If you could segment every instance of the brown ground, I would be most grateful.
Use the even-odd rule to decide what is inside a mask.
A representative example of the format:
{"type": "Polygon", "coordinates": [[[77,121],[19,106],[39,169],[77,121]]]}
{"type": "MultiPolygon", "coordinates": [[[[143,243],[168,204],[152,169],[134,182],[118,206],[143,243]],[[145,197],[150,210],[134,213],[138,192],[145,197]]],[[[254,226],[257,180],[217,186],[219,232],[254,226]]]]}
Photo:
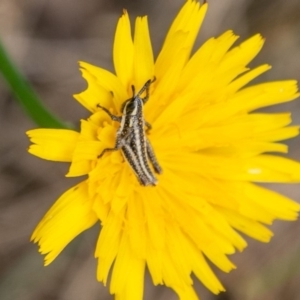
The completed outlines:
{"type": "MultiPolygon", "coordinates": [[[[0,300],[96,300],[113,299],[95,278],[96,263],[93,257],[94,246],[99,228],[94,228],[74,241],[51,266],[45,268],[35,245],[29,243],[29,237],[33,229],[46,210],[63,191],[74,184],[74,180],[63,178],[68,166],[43,161],[27,154],[28,141],[24,131],[36,127],[17,104],[4,82],[0,78],[0,116],[1,120],[0,171],[0,195],[1,199],[0,222],[0,300]]],[[[127,8],[132,16],[148,14],[152,38],[157,52],[171,20],[184,0],[139,0],[91,0],[87,1],[73,0],[0,0],[0,36],[16,63],[27,76],[47,106],[63,119],[76,124],[79,119],[87,116],[87,112],[71,98],[73,94],[85,89],[85,83],[78,70],[77,60],[83,60],[112,70],[111,53],[114,32],[117,20],[123,8],[127,8]]],[[[228,29],[232,29],[244,39],[259,31],[266,37],[266,45],[254,64],[269,62],[274,68],[260,80],[270,80],[290,78],[300,79],[300,0],[235,0],[209,0],[210,8],[198,43],[211,36],[215,36],[228,29]]],[[[292,223],[276,222],[272,227],[276,235],[268,245],[249,240],[249,246],[244,253],[234,255],[232,259],[239,268],[229,274],[218,273],[227,288],[227,293],[215,296],[206,291],[199,283],[195,283],[203,300],[300,300],[300,228],[299,221],[292,223]]],[[[178,299],[171,291],[159,287],[153,288],[151,280],[147,277],[145,299],[178,299]]],[[[276,111],[293,111],[295,123],[300,123],[300,101],[276,107],[276,111]]],[[[300,201],[299,185],[271,186],[300,201]]],[[[299,158],[299,138],[290,142],[290,157],[299,158]]]]}

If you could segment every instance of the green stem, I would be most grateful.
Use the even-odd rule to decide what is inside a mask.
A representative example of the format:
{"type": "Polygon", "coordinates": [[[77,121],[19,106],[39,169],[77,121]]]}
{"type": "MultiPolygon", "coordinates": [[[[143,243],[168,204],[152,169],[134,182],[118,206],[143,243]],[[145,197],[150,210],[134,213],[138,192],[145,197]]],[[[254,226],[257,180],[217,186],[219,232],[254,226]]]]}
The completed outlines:
{"type": "Polygon", "coordinates": [[[25,78],[14,65],[10,59],[0,40],[0,71],[3,75],[14,94],[15,94],[16,98],[25,111],[38,126],[46,128],[69,128],[69,126],[61,121],[57,118],[44,107],[40,99],[36,93],[25,78]]]}

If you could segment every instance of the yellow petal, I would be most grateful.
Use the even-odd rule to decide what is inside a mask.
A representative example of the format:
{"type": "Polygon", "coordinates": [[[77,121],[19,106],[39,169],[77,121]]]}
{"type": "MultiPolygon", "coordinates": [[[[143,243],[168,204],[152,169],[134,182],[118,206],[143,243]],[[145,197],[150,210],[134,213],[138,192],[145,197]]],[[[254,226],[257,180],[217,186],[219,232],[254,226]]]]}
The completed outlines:
{"type": "Polygon", "coordinates": [[[261,155],[250,159],[243,164],[249,176],[249,180],[252,180],[258,182],[293,182],[299,182],[300,178],[300,163],[286,158],[269,155],[261,155]]]}
{"type": "Polygon", "coordinates": [[[296,136],[299,135],[299,126],[289,126],[291,127],[282,128],[274,130],[274,131],[257,134],[257,138],[260,139],[267,141],[276,141],[288,139],[296,136]]]}
{"type": "Polygon", "coordinates": [[[155,72],[158,77],[162,77],[163,73],[163,69],[167,69],[164,64],[164,60],[160,57],[164,57],[167,53],[173,57],[173,60],[175,63],[176,59],[168,49],[172,48],[175,49],[178,47],[182,47],[186,49],[186,61],[189,56],[200,27],[202,23],[207,10],[207,4],[200,5],[199,1],[194,1],[188,0],[182,8],[177,16],[173,22],[165,40],[163,47],[157,59],[155,72]],[[172,38],[176,37],[179,32],[186,32],[188,35],[187,40],[184,36],[184,44],[179,44],[172,38]]]}
{"type": "Polygon", "coordinates": [[[163,280],[166,284],[174,289],[179,289],[183,290],[192,284],[192,280],[190,276],[191,270],[188,262],[186,261],[188,260],[183,250],[184,250],[182,233],[178,227],[174,227],[168,226],[166,234],[167,250],[163,252],[163,258],[162,262],[163,266],[162,271],[163,276],[163,280]]]}
{"type": "Polygon", "coordinates": [[[93,164],[91,161],[83,160],[75,161],[73,160],[70,167],[68,172],[66,175],[66,177],[76,177],[85,175],[89,173],[93,168],[93,164]]]}
{"type": "Polygon", "coordinates": [[[190,254],[187,257],[190,261],[191,266],[193,271],[199,280],[210,290],[215,294],[217,294],[221,291],[225,291],[225,289],[211,269],[204,257],[202,253],[190,242],[189,244],[188,242],[184,244],[187,248],[185,252],[190,254]]]}
{"type": "MultiPolygon", "coordinates": [[[[233,267],[232,263],[226,258],[225,254],[229,254],[234,253],[235,250],[233,245],[228,240],[218,233],[211,229],[209,225],[202,219],[198,212],[191,207],[184,205],[183,201],[186,199],[181,196],[187,197],[187,194],[182,190],[174,188],[172,184],[172,190],[165,191],[161,189],[159,190],[159,194],[168,210],[174,219],[174,220],[182,229],[197,246],[200,249],[221,269],[227,271],[231,270],[233,267]]],[[[173,178],[169,172],[168,175],[168,180],[172,180],[173,178]]],[[[165,168],[164,172],[167,173],[167,169],[165,168]]]]}
{"type": "Polygon", "coordinates": [[[190,89],[191,81],[203,82],[199,76],[203,77],[209,75],[206,73],[213,73],[224,56],[228,50],[232,45],[238,38],[232,31],[227,31],[216,39],[212,38],[205,42],[196,52],[191,58],[188,62],[182,73],[182,76],[179,85],[178,90],[186,89],[190,89]],[[199,72],[200,69],[203,72],[199,72]]]}
{"type": "Polygon", "coordinates": [[[101,84],[97,82],[97,78],[96,77],[92,75],[92,73],[87,70],[83,68],[80,68],[83,78],[87,81],[88,85],[88,88],[84,91],[79,94],[77,94],[73,95],[76,100],[87,109],[92,112],[94,112],[98,110],[97,105],[99,104],[104,107],[110,109],[112,105],[112,100],[113,96],[111,92],[106,88],[101,85],[101,84]]]}
{"type": "MultiPolygon", "coordinates": [[[[156,87],[152,96],[152,101],[147,105],[150,112],[159,104],[160,106],[166,104],[161,101],[166,101],[164,91],[167,90],[169,95],[171,96],[175,87],[178,85],[178,81],[181,71],[187,62],[189,58],[194,42],[207,10],[207,4],[200,6],[200,2],[188,0],[174,21],[169,31],[161,51],[155,63],[155,74],[157,81],[155,84],[156,87]]],[[[150,114],[149,120],[156,118],[150,114]]]]}
{"type": "Polygon", "coordinates": [[[95,224],[97,220],[97,218],[91,208],[92,203],[87,192],[87,182],[83,182],[69,190],[63,194],[46,214],[40,222],[34,231],[31,238],[36,243],[38,243],[40,249],[39,250],[42,254],[46,254],[45,259],[45,265],[50,264],[59,254],[65,247],[68,244],[78,235],[95,224]]]}
{"type": "Polygon", "coordinates": [[[79,136],[78,132],[72,130],[58,129],[34,129],[26,132],[30,139],[33,144],[29,148],[28,152],[43,159],[64,162],[68,162],[72,161],[73,153],[79,136]]]}
{"type": "Polygon", "coordinates": [[[228,93],[233,93],[237,91],[247,84],[252,80],[272,68],[270,67],[272,66],[265,64],[264,64],[249,71],[245,74],[241,76],[228,85],[227,89],[228,93]]]}
{"type": "Polygon", "coordinates": [[[291,80],[287,81],[282,81],[266,83],[259,84],[251,87],[246,88],[237,93],[236,96],[231,99],[229,105],[233,108],[234,105],[237,112],[237,109],[244,111],[252,111],[256,109],[276,104],[287,102],[295,99],[299,96],[298,92],[297,81],[291,80]]]}
{"type": "Polygon", "coordinates": [[[114,260],[118,253],[121,237],[122,228],[123,220],[122,216],[123,216],[125,209],[117,215],[113,213],[110,213],[107,219],[102,224],[102,228],[97,244],[95,255],[99,260],[98,262],[97,275],[97,280],[102,281],[106,285],[107,280],[109,272],[114,260]]]}
{"type": "MultiPolygon", "coordinates": [[[[121,104],[129,97],[125,88],[122,84],[118,77],[106,70],[92,65],[84,62],[80,62],[80,67],[86,70],[90,75],[94,77],[94,79],[97,83],[100,86],[109,93],[113,94],[112,95],[112,100],[113,108],[117,111],[119,111],[121,107],[121,104]]],[[[105,107],[108,108],[110,107],[105,107]]]]}
{"type": "Polygon", "coordinates": [[[136,257],[132,252],[130,247],[130,243],[126,234],[123,235],[119,248],[118,255],[115,262],[111,280],[110,288],[110,292],[118,297],[123,300],[138,300],[142,299],[143,295],[144,281],[145,261],[141,259],[136,257]],[[127,274],[127,276],[123,275],[127,274]]]}
{"type": "Polygon", "coordinates": [[[262,155],[251,157],[230,157],[214,155],[208,155],[208,153],[201,153],[185,155],[185,157],[173,153],[173,154],[164,159],[164,165],[173,170],[191,173],[201,177],[208,177],[229,180],[245,181],[266,182],[282,182],[291,183],[300,181],[300,163],[289,159],[270,155],[262,155]],[[172,162],[176,160],[176,165],[172,162]]]}
{"type": "Polygon", "coordinates": [[[239,66],[243,67],[248,65],[259,52],[263,46],[264,40],[261,36],[260,34],[257,34],[252,37],[248,39],[237,47],[234,48],[227,52],[218,69],[218,72],[221,73],[225,72],[229,70],[234,66],[239,66]]]}
{"type": "Polygon", "coordinates": [[[300,209],[300,205],[294,201],[285,196],[281,195],[278,193],[256,185],[252,184],[246,184],[245,189],[245,197],[249,198],[271,214],[273,215],[273,219],[278,218],[286,220],[295,220],[298,216],[300,209]],[[260,200],[263,199],[263,201],[260,200]]]}
{"type": "Polygon", "coordinates": [[[262,242],[269,242],[271,237],[273,236],[272,232],[267,228],[258,222],[257,221],[246,218],[237,213],[223,209],[219,209],[224,216],[227,220],[229,224],[238,230],[248,235],[249,236],[262,242]]]}
{"type": "Polygon", "coordinates": [[[140,90],[148,80],[153,79],[154,75],[154,62],[151,43],[148,26],[147,17],[138,17],[135,24],[134,47],[134,61],[133,65],[134,69],[134,79],[136,91],[140,90]]]}
{"type": "MultiPolygon", "coordinates": [[[[158,64],[156,61],[155,68],[155,75],[157,79],[154,85],[155,87],[152,94],[150,100],[145,107],[145,110],[147,115],[147,119],[152,122],[162,113],[169,102],[168,100],[172,99],[171,95],[172,95],[178,83],[180,72],[184,66],[187,58],[186,49],[181,46],[175,48],[170,44],[166,46],[165,56],[160,59],[165,63],[162,69],[163,73],[156,69],[158,64]],[[166,95],[166,90],[168,92],[166,95]]],[[[183,32],[179,32],[172,38],[175,44],[182,45],[183,41],[188,38],[188,33],[183,32]]]]}
{"type": "Polygon", "coordinates": [[[130,22],[128,14],[126,10],[124,10],[123,13],[118,22],[116,30],[113,51],[113,57],[114,65],[117,76],[120,80],[125,88],[130,89],[128,92],[129,94],[131,92],[131,88],[133,73],[133,66],[134,48],[131,36],[131,29],[130,22]]]}

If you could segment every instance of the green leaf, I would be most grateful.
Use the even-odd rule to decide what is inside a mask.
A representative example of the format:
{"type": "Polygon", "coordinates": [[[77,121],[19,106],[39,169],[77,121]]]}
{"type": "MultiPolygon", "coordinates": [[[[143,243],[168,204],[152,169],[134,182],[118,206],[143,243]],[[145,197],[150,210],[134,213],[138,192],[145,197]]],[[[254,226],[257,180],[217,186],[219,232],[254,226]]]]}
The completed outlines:
{"type": "Polygon", "coordinates": [[[12,62],[0,41],[0,71],[10,87],[15,96],[17,101],[23,108],[28,115],[39,127],[48,128],[71,128],[67,124],[61,121],[55,116],[47,109],[43,105],[39,97],[25,78],[12,62]]]}

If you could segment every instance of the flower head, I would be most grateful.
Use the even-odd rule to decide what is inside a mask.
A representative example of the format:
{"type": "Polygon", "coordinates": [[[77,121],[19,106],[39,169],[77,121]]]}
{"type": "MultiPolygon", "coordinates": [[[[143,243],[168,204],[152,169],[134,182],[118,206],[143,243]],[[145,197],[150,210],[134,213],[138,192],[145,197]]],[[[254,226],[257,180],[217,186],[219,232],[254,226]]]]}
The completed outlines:
{"type": "MultiPolygon", "coordinates": [[[[267,226],[275,219],[296,220],[299,205],[286,197],[255,184],[257,182],[300,182],[300,164],[274,153],[287,153],[287,145],[278,142],[298,135],[298,126],[289,126],[291,119],[289,113],[268,114],[254,111],[259,108],[293,100],[298,97],[297,84],[294,80],[271,82],[254,85],[247,84],[271,67],[267,64],[251,69],[247,66],[258,53],[264,42],[260,35],[256,35],[237,46],[232,46],[238,38],[231,30],[216,38],[209,39],[191,56],[192,48],[207,9],[207,4],[200,5],[198,1],[188,0],[172,24],[159,55],[154,63],[146,16],[136,19],[134,36],[132,40],[128,13],[124,12],[117,25],[113,54],[116,75],[87,63],[80,62],[81,71],[88,84],[88,89],[74,97],[92,113],[88,120],[81,120],[81,131],[41,129],[32,130],[27,133],[33,143],[28,152],[45,159],[71,163],[67,177],[87,175],[83,181],[62,195],[39,223],[32,236],[32,240],[39,244],[40,252],[45,255],[45,264],[50,264],[73,238],[99,221],[102,226],[95,253],[98,260],[97,278],[106,285],[111,268],[110,292],[121,300],[141,300],[143,296],[144,273],[147,266],[155,285],[164,284],[174,289],[182,300],[198,299],[193,289],[191,274],[195,275],[213,294],[225,290],[206,262],[211,262],[226,273],[235,267],[226,256],[246,247],[246,243],[241,233],[266,243],[273,236],[267,226]],[[144,153],[144,161],[138,161],[140,153],[135,154],[136,164],[148,163],[159,183],[147,186],[140,183],[126,155],[125,147],[134,152],[135,142],[142,143],[138,137],[128,139],[129,124],[121,121],[133,110],[124,110],[124,102],[128,99],[133,99],[132,85],[137,93],[142,89],[146,82],[155,79],[149,86],[149,100],[143,106],[142,120],[152,125],[151,129],[142,128],[141,137],[150,141],[163,172],[155,175],[149,155],[144,153]],[[121,143],[118,151],[102,151],[116,146],[116,139],[121,143]]],[[[147,95],[146,91],[139,96],[144,99],[147,95]]]]}

